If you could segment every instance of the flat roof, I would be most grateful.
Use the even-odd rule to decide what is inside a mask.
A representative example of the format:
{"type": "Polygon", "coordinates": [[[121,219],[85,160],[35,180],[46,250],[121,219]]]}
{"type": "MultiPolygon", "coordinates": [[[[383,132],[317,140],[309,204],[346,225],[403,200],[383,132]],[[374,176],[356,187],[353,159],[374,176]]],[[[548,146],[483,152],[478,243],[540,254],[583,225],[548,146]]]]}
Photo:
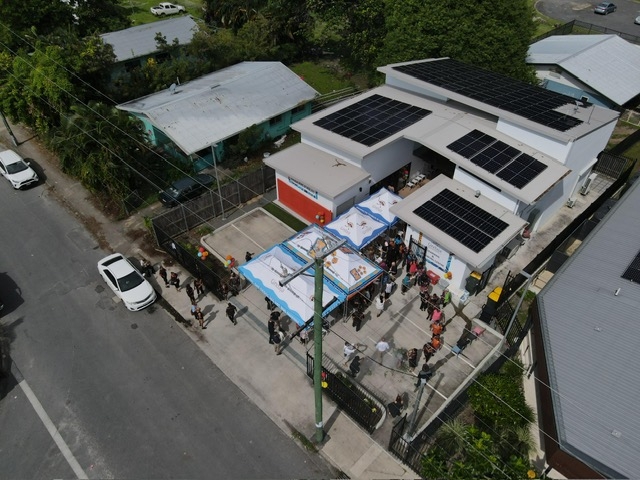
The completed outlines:
{"type": "Polygon", "coordinates": [[[640,417],[637,406],[640,381],[637,344],[640,337],[640,284],[621,278],[640,250],[640,181],[636,181],[556,273],[537,297],[542,334],[560,448],[611,478],[636,478],[640,469],[640,417]]]}
{"type": "Polygon", "coordinates": [[[299,143],[269,156],[263,162],[280,173],[288,176],[316,190],[324,196],[333,199],[356,184],[367,179],[371,176],[364,170],[335,156],[305,144],[299,143]]]}
{"type": "MultiPolygon", "coordinates": [[[[559,130],[528,119],[526,117],[457,92],[457,87],[456,83],[459,79],[454,75],[450,75],[450,84],[443,84],[439,85],[419,79],[409,74],[397,70],[394,68],[409,65],[424,64],[430,62],[448,61],[450,58],[439,58],[413,61],[387,65],[377,69],[389,77],[398,79],[418,91],[423,91],[425,96],[430,94],[443,97],[493,115],[534,132],[566,142],[574,141],[618,119],[618,112],[594,105],[585,106],[577,105],[572,97],[567,97],[567,103],[554,109],[546,109],[542,106],[542,114],[546,111],[576,119],[581,123],[565,131],[559,130]]],[[[539,90],[543,92],[550,92],[540,87],[535,87],[470,65],[462,64],[469,69],[477,71],[479,77],[483,74],[499,77],[513,86],[511,95],[518,99],[518,88],[539,90]]],[[[486,89],[487,96],[494,92],[490,92],[491,83],[476,86],[479,93],[486,89]]]]}
{"type": "Polygon", "coordinates": [[[198,31],[198,27],[192,16],[186,15],[170,19],[154,22],[100,35],[104,43],[111,45],[116,56],[116,61],[120,62],[151,54],[159,51],[155,38],[157,33],[163,34],[170,46],[176,38],[181,45],[190,43],[194,34],[198,31]]]}
{"type": "Polygon", "coordinates": [[[355,98],[297,122],[291,127],[301,132],[305,140],[311,138],[329,144],[338,151],[347,152],[361,158],[385,145],[403,138],[416,142],[442,155],[474,175],[513,197],[529,204],[534,203],[571,171],[554,159],[496,130],[496,122],[481,116],[477,111],[462,105],[453,105],[411,94],[389,86],[381,86],[355,98]],[[357,103],[360,98],[378,95],[396,99],[429,110],[431,114],[378,143],[369,147],[313,124],[319,119],[341,109],[344,105],[357,103]],[[521,189],[516,187],[447,148],[448,145],[475,129],[480,130],[536,159],[547,167],[547,168],[521,189]]]}
{"type": "MultiPolygon", "coordinates": [[[[362,158],[397,140],[403,136],[404,129],[400,130],[372,145],[368,146],[340,135],[313,123],[373,96],[377,95],[429,110],[428,101],[416,95],[385,85],[376,88],[336,104],[315,114],[311,115],[292,125],[292,128],[306,137],[328,144],[337,150],[342,151],[357,158],[362,158]]],[[[418,125],[425,119],[417,121],[414,125],[418,125]]]]}
{"type": "MultiPolygon", "coordinates": [[[[482,266],[488,259],[495,255],[513,238],[523,229],[527,222],[485,196],[475,197],[475,191],[458,182],[443,175],[439,175],[396,205],[392,206],[390,210],[401,219],[468,264],[474,267],[482,266]],[[448,190],[465,200],[472,203],[487,213],[507,224],[506,228],[492,240],[481,251],[475,252],[451,236],[417,215],[414,211],[433,198],[444,190],[448,190]]],[[[455,220],[452,215],[451,221],[455,220]]]]}
{"type": "Polygon", "coordinates": [[[315,98],[317,92],[292,71],[280,62],[242,62],[180,85],[173,92],[168,89],[116,106],[116,108],[146,117],[158,129],[168,136],[185,154],[190,155],[233,136],[251,126],[260,124],[315,98]]]}
{"type": "Polygon", "coordinates": [[[640,94],[640,47],[630,43],[616,35],[562,35],[548,37],[531,45],[528,52],[527,63],[537,65],[557,65],[591,88],[620,105],[624,104],[640,94]]]}

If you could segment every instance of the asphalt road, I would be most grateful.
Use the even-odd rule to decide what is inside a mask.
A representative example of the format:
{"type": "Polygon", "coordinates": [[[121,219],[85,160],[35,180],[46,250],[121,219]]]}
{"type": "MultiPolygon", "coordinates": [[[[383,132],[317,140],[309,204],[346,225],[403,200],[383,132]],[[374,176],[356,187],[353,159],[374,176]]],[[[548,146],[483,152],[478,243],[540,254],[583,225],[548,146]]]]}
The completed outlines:
{"type": "Polygon", "coordinates": [[[50,197],[43,185],[17,193],[0,177],[0,291],[6,306],[1,319],[12,339],[12,355],[16,368],[16,380],[11,379],[0,388],[0,478],[71,478],[85,475],[91,478],[325,478],[332,476],[328,466],[316,456],[308,454],[288,437],[229,381],[158,305],[134,314],[115,301],[96,271],[96,262],[105,254],[79,223],[50,197]]]}
{"type": "Polygon", "coordinates": [[[627,34],[636,36],[640,36],[640,25],[635,25],[634,20],[640,13],[640,4],[631,0],[613,0],[617,7],[616,12],[606,15],[595,14],[593,10],[599,2],[594,0],[590,2],[582,1],[550,0],[538,0],[535,5],[536,9],[546,16],[557,20],[562,23],[577,20],[589,23],[627,34]]]}

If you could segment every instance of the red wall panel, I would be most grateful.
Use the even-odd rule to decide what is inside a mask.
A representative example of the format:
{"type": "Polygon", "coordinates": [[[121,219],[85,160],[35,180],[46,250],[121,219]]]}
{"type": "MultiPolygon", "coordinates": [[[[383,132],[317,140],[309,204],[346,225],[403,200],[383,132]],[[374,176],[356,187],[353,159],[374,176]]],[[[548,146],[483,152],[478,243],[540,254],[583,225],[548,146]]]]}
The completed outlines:
{"type": "Polygon", "coordinates": [[[309,222],[320,224],[320,222],[316,219],[316,215],[320,214],[324,214],[324,224],[329,223],[332,219],[332,212],[316,202],[311,198],[292,186],[279,179],[277,181],[278,200],[292,210],[309,222]]]}

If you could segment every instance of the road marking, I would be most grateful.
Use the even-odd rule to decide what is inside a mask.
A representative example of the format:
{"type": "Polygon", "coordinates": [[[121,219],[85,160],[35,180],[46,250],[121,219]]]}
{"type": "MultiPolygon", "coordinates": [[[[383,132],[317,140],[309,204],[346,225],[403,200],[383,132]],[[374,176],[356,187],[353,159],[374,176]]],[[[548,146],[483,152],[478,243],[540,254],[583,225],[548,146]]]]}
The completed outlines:
{"type": "Polygon", "coordinates": [[[70,450],[68,446],[59,433],[57,429],[30,387],[26,380],[22,379],[19,384],[26,396],[49,433],[75,474],[79,479],[88,479],[88,477],[70,450]]]}

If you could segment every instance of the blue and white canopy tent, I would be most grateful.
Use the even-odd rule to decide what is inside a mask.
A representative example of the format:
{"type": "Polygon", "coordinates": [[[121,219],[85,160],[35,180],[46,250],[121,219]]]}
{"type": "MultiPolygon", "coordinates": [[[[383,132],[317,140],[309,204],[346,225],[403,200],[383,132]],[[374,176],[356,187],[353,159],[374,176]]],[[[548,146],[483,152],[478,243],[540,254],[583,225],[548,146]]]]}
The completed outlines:
{"type": "MultiPolygon", "coordinates": [[[[325,277],[340,288],[343,292],[349,295],[358,291],[382,274],[382,269],[374,263],[364,257],[350,247],[343,246],[325,258],[324,269],[325,277]]],[[[320,242],[324,242],[328,232],[317,225],[313,224],[288,239],[283,244],[286,248],[302,259],[303,262],[309,262],[314,258],[313,249],[320,242]]]]}
{"type": "Polygon", "coordinates": [[[388,225],[361,211],[354,207],[352,208],[330,223],[325,226],[325,230],[333,234],[338,237],[346,239],[350,246],[359,251],[388,229],[388,225]]]}
{"type": "MultiPolygon", "coordinates": [[[[280,245],[276,245],[238,268],[241,274],[246,278],[259,290],[268,297],[288,316],[301,326],[314,316],[314,269],[310,268],[305,274],[299,275],[282,288],[279,282],[301,268],[306,264],[280,245]]],[[[323,281],[323,318],[342,303],[346,297],[345,293],[330,281],[323,281]]]]}
{"type": "Polygon", "coordinates": [[[397,217],[389,211],[391,207],[402,200],[403,198],[391,192],[384,187],[372,196],[356,205],[355,208],[373,217],[379,221],[390,227],[398,221],[398,217],[397,217]]]}

